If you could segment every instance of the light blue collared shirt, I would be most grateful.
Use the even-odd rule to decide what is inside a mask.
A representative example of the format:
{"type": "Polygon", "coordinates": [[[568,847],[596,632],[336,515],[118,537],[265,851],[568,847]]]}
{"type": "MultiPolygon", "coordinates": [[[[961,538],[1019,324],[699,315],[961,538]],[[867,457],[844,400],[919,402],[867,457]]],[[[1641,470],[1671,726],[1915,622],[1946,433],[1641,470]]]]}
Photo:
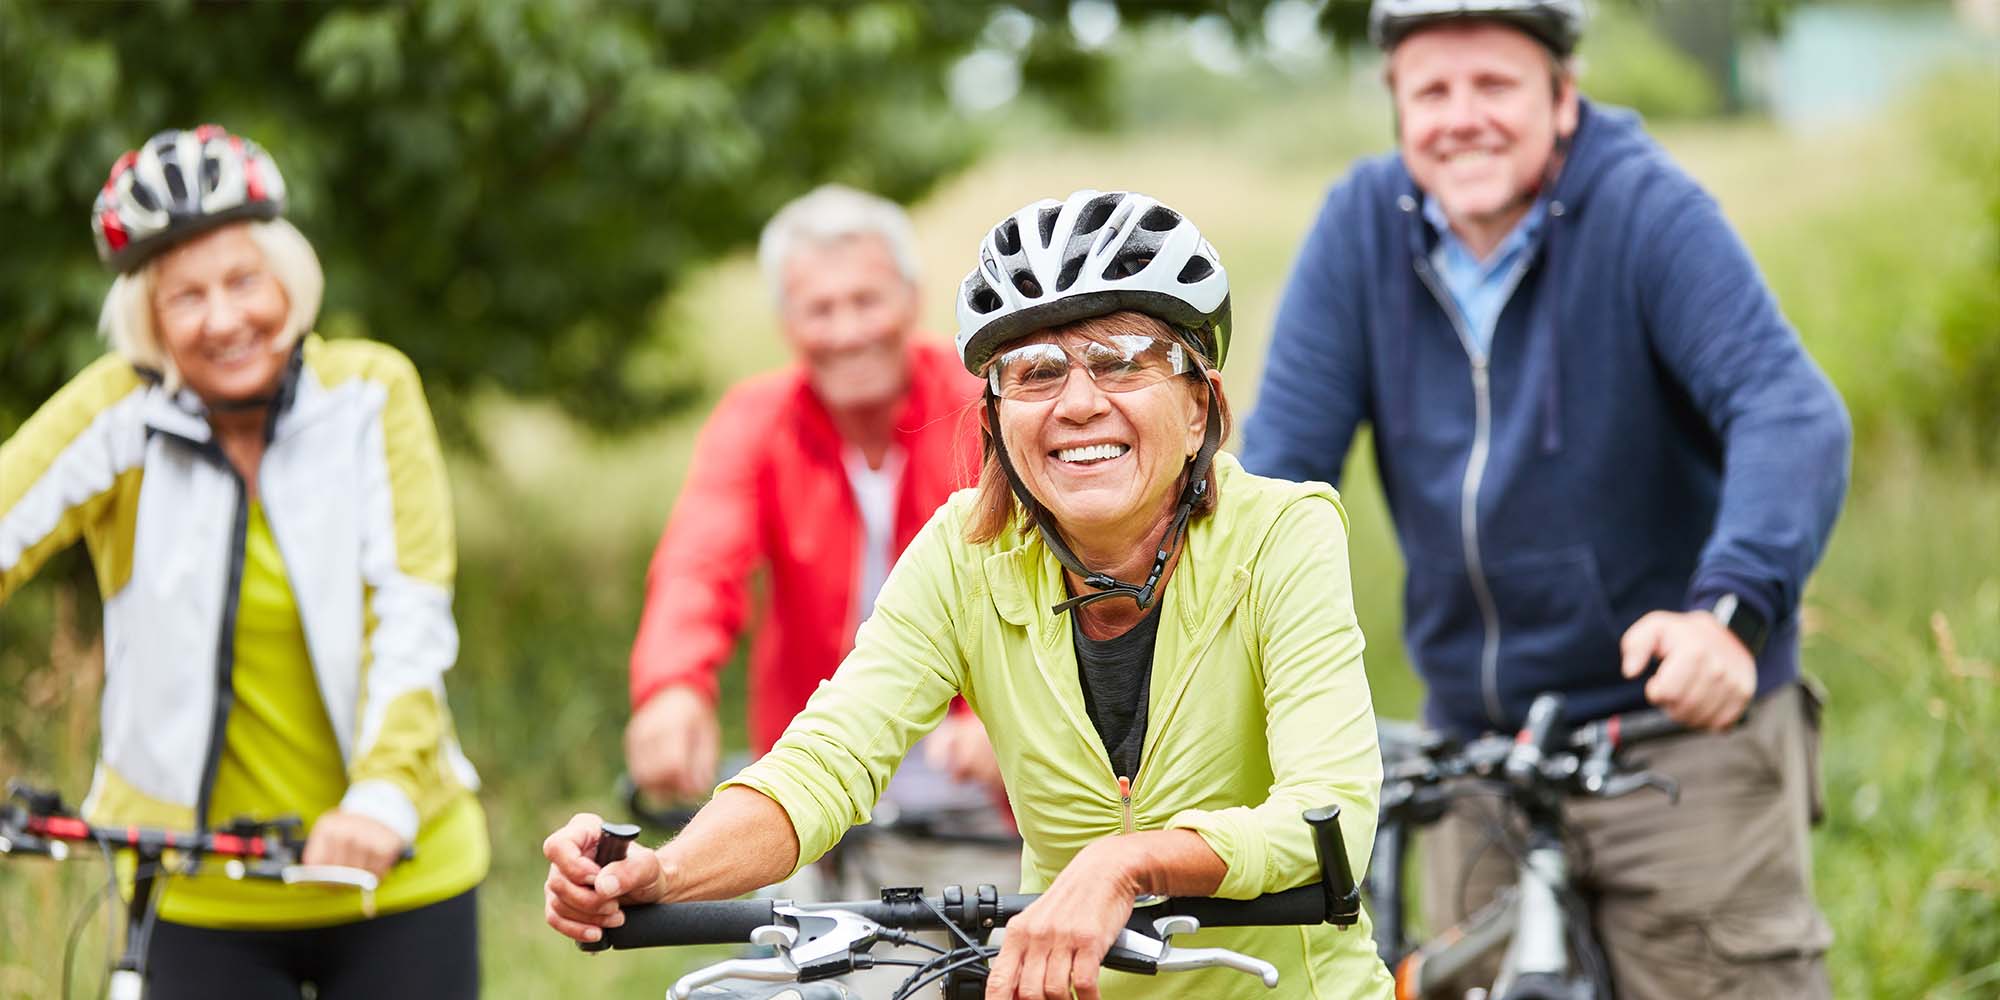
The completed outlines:
{"type": "Polygon", "coordinates": [[[1490,353],[1494,331],[1503,308],[1518,284],[1527,262],[1527,254],[1546,217],[1546,203],[1539,198],[1487,259],[1481,262],[1453,231],[1439,201],[1427,194],[1423,203],[1423,215],[1440,237],[1429,258],[1433,269],[1441,277],[1481,355],[1490,353]]]}

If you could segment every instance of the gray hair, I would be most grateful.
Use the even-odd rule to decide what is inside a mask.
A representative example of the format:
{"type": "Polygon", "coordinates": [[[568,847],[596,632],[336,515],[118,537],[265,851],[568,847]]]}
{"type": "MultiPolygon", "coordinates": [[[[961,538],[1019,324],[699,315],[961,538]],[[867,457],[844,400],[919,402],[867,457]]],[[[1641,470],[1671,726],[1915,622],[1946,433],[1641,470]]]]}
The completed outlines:
{"type": "MultiPolygon", "coordinates": [[[[159,341],[154,321],[152,295],[156,284],[159,258],[155,257],[136,270],[116,277],[100,311],[99,331],[112,349],[136,366],[160,372],[167,391],[177,391],[183,383],[180,374],[159,341]]],[[[324,287],[324,272],[307,238],[287,220],[241,222],[264,255],[266,264],[287,296],[289,310],[274,349],[285,353],[312,327],[320,308],[324,287]]]]}
{"type": "Polygon", "coordinates": [[[783,272],[786,264],[802,244],[821,247],[854,237],[875,236],[883,240],[904,279],[915,285],[919,277],[914,228],[906,212],[896,202],[840,184],[825,184],[787,204],[777,212],[762,230],[758,250],[759,264],[775,304],[783,304],[783,272]]]}

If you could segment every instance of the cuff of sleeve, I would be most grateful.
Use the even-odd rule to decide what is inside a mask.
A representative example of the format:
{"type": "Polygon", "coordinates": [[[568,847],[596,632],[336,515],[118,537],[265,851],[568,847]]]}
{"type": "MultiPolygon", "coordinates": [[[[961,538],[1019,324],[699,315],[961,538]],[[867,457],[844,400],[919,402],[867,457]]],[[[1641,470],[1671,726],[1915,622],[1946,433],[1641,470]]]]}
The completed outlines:
{"type": "Polygon", "coordinates": [[[729,787],[742,787],[765,796],[777,804],[785,813],[793,828],[794,835],[799,845],[799,854],[787,878],[797,874],[800,870],[818,860],[831,848],[832,844],[807,839],[810,831],[801,828],[798,818],[802,813],[803,805],[791,801],[775,786],[746,771],[723,782],[714,790],[716,794],[729,787]]]}
{"type": "Polygon", "coordinates": [[[686,674],[663,675],[642,679],[635,674],[631,684],[631,709],[635,714],[657,695],[669,687],[686,687],[699,692],[712,707],[719,701],[718,681],[713,674],[704,675],[686,674]]]}
{"type": "Polygon", "coordinates": [[[419,822],[419,815],[414,803],[405,791],[392,781],[381,779],[370,779],[351,784],[338,806],[342,811],[351,812],[377,820],[397,833],[407,845],[415,843],[419,822]]]}
{"type": "Polygon", "coordinates": [[[1689,589],[1686,610],[1709,610],[1724,593],[1734,593],[1742,603],[1760,616],[1766,623],[1775,628],[1779,620],[1774,608],[1774,603],[1767,589],[1756,585],[1750,581],[1727,574],[1710,574],[1698,578],[1689,589]]]}
{"type": "Polygon", "coordinates": [[[1226,864],[1226,873],[1214,895],[1221,898],[1251,899],[1265,892],[1268,879],[1266,844],[1251,809],[1246,806],[1218,811],[1184,810],[1174,815],[1165,826],[1169,829],[1185,829],[1195,831],[1226,864]]]}

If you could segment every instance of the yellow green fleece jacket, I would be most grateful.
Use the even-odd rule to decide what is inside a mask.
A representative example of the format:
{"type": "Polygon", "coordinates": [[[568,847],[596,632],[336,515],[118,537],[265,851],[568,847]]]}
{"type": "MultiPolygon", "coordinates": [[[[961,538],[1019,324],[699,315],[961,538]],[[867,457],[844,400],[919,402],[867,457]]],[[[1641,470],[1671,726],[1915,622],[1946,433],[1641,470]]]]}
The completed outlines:
{"type": "MultiPolygon", "coordinates": [[[[1303,810],[1337,803],[1353,871],[1365,872],[1381,779],[1380,758],[1347,565],[1346,516],[1330,487],[1252,477],[1225,453],[1216,460],[1218,509],[1193,523],[1162,600],[1144,747],[1129,806],[1136,830],[1179,828],[1197,831],[1228,866],[1218,896],[1243,899],[1316,881],[1319,872],[1303,810]]],[[[825,854],[849,826],[864,822],[906,750],[942,719],[953,696],[961,694],[988,728],[1024,840],[1022,891],[1042,891],[1084,845],[1120,833],[1125,811],[1105,749],[1086,712],[1068,617],[1050,613],[1066,594],[1060,565],[1033,531],[1009,530],[993,543],[973,545],[963,539],[975,493],[953,495],[897,562],[852,652],[769,753],[729,783],[753,788],[779,803],[797,830],[803,865],[825,854]]],[[[1229,948],[1271,961],[1282,975],[1273,993],[1251,976],[1222,969],[1145,978],[1106,971],[1105,998],[1388,997],[1393,985],[1373,949],[1365,916],[1357,927],[1218,928],[1176,942],[1229,948]]]]}

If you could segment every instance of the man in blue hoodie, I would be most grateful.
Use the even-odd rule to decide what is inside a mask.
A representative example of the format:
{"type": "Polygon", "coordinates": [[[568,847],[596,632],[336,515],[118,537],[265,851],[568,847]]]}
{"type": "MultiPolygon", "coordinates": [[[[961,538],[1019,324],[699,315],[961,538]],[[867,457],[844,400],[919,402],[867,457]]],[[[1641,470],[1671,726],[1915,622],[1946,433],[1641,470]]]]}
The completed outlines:
{"type": "MultiPolygon", "coordinates": [[[[1361,162],[1331,190],[1301,250],[1281,304],[1257,406],[1246,425],[1243,463],[1257,474],[1336,482],[1355,431],[1366,420],[1407,570],[1405,643],[1427,686],[1426,721],[1456,736],[1516,728],[1536,693],[1561,692],[1572,723],[1653,705],[1700,732],[1648,746],[1648,764],[1680,782],[1678,806],[1653,793],[1573,804],[1569,814],[1584,849],[1572,860],[1622,997],[1823,996],[1830,931],[1811,898],[1808,828],[1816,803],[1817,700],[1800,684],[1798,606],[1805,579],[1822,552],[1846,489],[1850,431],[1843,403],[1807,354],[1715,202],[1664,154],[1629,112],[1593,105],[1576,94],[1568,58],[1584,21],[1580,0],[1375,0],[1370,29],[1387,52],[1399,153],[1361,162]]],[[[1489,851],[1479,805],[1449,815],[1427,847],[1427,905],[1434,927],[1469,912],[1514,874],[1504,851],[1489,851]]]]}

